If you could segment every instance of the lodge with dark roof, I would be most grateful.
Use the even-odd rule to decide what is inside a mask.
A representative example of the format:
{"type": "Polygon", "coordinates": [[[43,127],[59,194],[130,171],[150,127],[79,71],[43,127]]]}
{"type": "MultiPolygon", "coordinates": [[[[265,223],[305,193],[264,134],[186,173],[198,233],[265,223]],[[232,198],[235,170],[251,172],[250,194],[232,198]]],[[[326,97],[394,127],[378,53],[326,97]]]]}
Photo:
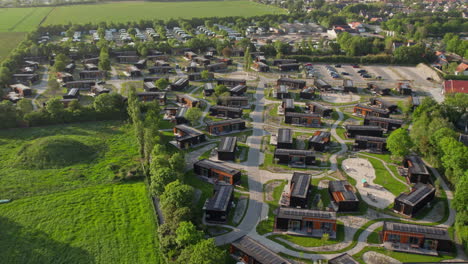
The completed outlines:
{"type": "Polygon", "coordinates": [[[328,191],[333,202],[337,212],[344,212],[359,211],[359,200],[353,187],[349,182],[344,180],[338,181],[329,181],[328,191]]]}
{"type": "Polygon", "coordinates": [[[315,157],[313,151],[306,150],[286,149],[276,148],[274,152],[274,159],[278,159],[277,160],[279,164],[284,164],[288,165],[292,167],[305,167],[309,165],[313,165],[315,161],[315,157]]]}
{"type": "Polygon", "coordinates": [[[280,128],[279,130],[278,128],[277,143],[277,148],[284,149],[293,149],[293,132],[291,129],[285,128],[280,128]]]}
{"type": "Polygon", "coordinates": [[[299,97],[303,99],[310,99],[308,100],[315,98],[315,88],[313,87],[307,87],[303,89],[302,90],[299,94],[299,97]]]}
{"type": "Polygon", "coordinates": [[[430,184],[417,183],[412,189],[410,193],[403,193],[396,197],[394,202],[394,206],[393,208],[395,212],[411,217],[413,217],[418,211],[424,207],[434,198],[436,189],[430,184]]]}
{"type": "Polygon", "coordinates": [[[395,104],[387,101],[381,98],[375,97],[369,99],[371,105],[377,106],[383,109],[385,109],[389,111],[389,113],[392,113],[396,111],[398,106],[395,104]]]}
{"type": "Polygon", "coordinates": [[[182,78],[178,79],[170,85],[171,89],[171,90],[178,91],[182,90],[189,86],[189,80],[186,78],[182,78]]]}
{"type": "Polygon", "coordinates": [[[156,100],[158,100],[158,101],[160,105],[164,105],[166,104],[167,96],[166,92],[139,92],[136,94],[139,100],[144,102],[148,102],[156,100]]]}
{"type": "Polygon", "coordinates": [[[204,88],[203,92],[205,96],[211,96],[215,91],[215,85],[212,83],[206,83],[204,84],[204,88]]]}
{"type": "Polygon", "coordinates": [[[207,65],[206,68],[209,72],[215,72],[227,70],[228,66],[227,64],[223,62],[218,62],[220,63],[215,63],[207,65]]]}
{"type": "Polygon", "coordinates": [[[314,84],[318,89],[323,90],[328,90],[332,88],[330,84],[329,84],[325,81],[322,79],[315,79],[314,84]]]}
{"type": "Polygon", "coordinates": [[[300,64],[296,63],[286,63],[278,65],[278,70],[283,72],[286,71],[299,71],[300,64]]]}
{"type": "Polygon", "coordinates": [[[221,163],[206,159],[202,159],[194,163],[194,172],[198,175],[206,177],[210,179],[214,179],[216,181],[221,181],[230,184],[235,184],[241,180],[241,171],[238,170],[225,165],[221,163]]]}
{"type": "Polygon", "coordinates": [[[234,161],[236,157],[237,141],[237,137],[223,137],[220,142],[217,150],[218,160],[230,160],[234,161]]]}
{"type": "Polygon", "coordinates": [[[233,198],[233,193],[234,188],[232,185],[224,184],[214,184],[214,192],[213,196],[207,199],[203,207],[203,210],[205,214],[205,220],[208,222],[225,222],[227,221],[233,198]]]}
{"type": "Polygon", "coordinates": [[[176,144],[178,148],[183,149],[187,149],[193,146],[206,141],[206,135],[202,132],[192,127],[183,124],[181,125],[176,125],[173,130],[174,132],[176,144]]]}
{"type": "Polygon", "coordinates": [[[374,126],[378,126],[384,129],[385,131],[390,132],[402,127],[404,121],[400,119],[386,118],[382,117],[370,116],[365,116],[364,121],[364,125],[374,126]]]}
{"type": "Polygon", "coordinates": [[[164,74],[173,73],[175,71],[173,67],[169,66],[152,66],[154,67],[149,67],[148,70],[150,74],[164,74]]]}
{"type": "Polygon", "coordinates": [[[159,90],[154,83],[155,82],[144,82],[143,85],[144,90],[148,92],[154,92],[159,91],[159,90]]]}
{"type": "Polygon", "coordinates": [[[355,143],[353,144],[354,150],[369,150],[373,152],[377,152],[379,153],[387,151],[386,143],[387,139],[386,138],[369,136],[356,135],[355,138],[355,143]]]}
{"type": "Polygon", "coordinates": [[[246,85],[246,81],[245,79],[241,79],[223,78],[217,78],[216,81],[217,81],[217,85],[224,85],[227,87],[233,87],[239,85],[246,85]]]}
{"type": "Polygon", "coordinates": [[[295,110],[294,99],[286,98],[288,99],[283,99],[281,104],[281,108],[282,108],[284,113],[290,112],[294,112],[295,110]]]}
{"type": "Polygon", "coordinates": [[[200,101],[192,96],[188,94],[176,94],[176,102],[182,105],[189,107],[189,108],[194,107],[199,107],[199,105],[200,101]]]}
{"type": "Polygon", "coordinates": [[[286,195],[288,199],[288,206],[296,208],[299,207],[304,208],[308,208],[308,201],[311,193],[310,189],[311,183],[311,175],[306,173],[294,172],[291,179],[289,186],[289,193],[286,195]]]}
{"type": "Polygon", "coordinates": [[[290,94],[288,90],[288,87],[284,85],[281,85],[277,87],[275,91],[276,95],[275,97],[278,99],[281,99],[290,98],[290,94]]]}
{"type": "Polygon", "coordinates": [[[285,114],[285,123],[288,124],[303,126],[312,127],[319,127],[321,124],[321,118],[319,114],[313,113],[302,113],[292,112],[288,112],[286,113],[285,114]]]}
{"type": "Polygon", "coordinates": [[[329,260],[328,259],[328,264],[359,264],[359,262],[358,262],[352,258],[349,254],[345,253],[343,254],[338,256],[329,260]]]}
{"type": "Polygon", "coordinates": [[[322,117],[330,117],[333,111],[332,109],[321,104],[314,102],[307,102],[306,105],[309,111],[319,114],[322,117]]]}
{"type": "Polygon", "coordinates": [[[309,138],[309,149],[312,149],[316,151],[324,151],[326,146],[330,143],[331,139],[331,133],[326,131],[315,131],[313,136],[309,138]]]}
{"type": "Polygon", "coordinates": [[[404,175],[407,179],[408,182],[413,183],[417,183],[421,182],[424,183],[428,183],[431,181],[430,177],[431,177],[429,172],[426,166],[420,157],[415,155],[410,155],[406,157],[405,157],[403,161],[403,166],[408,170],[404,170],[404,175]]]}
{"type": "Polygon", "coordinates": [[[237,85],[228,90],[231,96],[240,96],[244,95],[247,90],[247,86],[245,85],[237,85]]]}
{"type": "Polygon", "coordinates": [[[357,136],[357,135],[366,136],[378,137],[382,137],[383,133],[383,129],[381,127],[377,126],[356,125],[347,125],[345,126],[346,132],[346,136],[349,138],[353,138],[357,136]]]}
{"type": "Polygon", "coordinates": [[[277,80],[277,85],[279,86],[284,85],[292,89],[302,89],[306,87],[306,81],[297,79],[285,78],[281,78],[277,80]]]}
{"type": "Polygon", "coordinates": [[[371,116],[384,117],[388,118],[390,114],[391,113],[387,110],[379,108],[368,106],[360,104],[356,104],[358,105],[354,106],[353,112],[358,115],[363,116],[371,116]]]}
{"type": "Polygon", "coordinates": [[[71,88],[73,89],[69,89],[67,93],[64,96],[63,94],[63,99],[79,99],[80,95],[80,90],[77,88],[71,88]]]}
{"type": "Polygon", "coordinates": [[[290,261],[282,257],[260,243],[250,237],[246,235],[231,243],[230,250],[230,254],[236,256],[237,259],[243,263],[256,264],[293,264],[290,261]]]}
{"type": "Polygon", "coordinates": [[[247,96],[223,96],[225,97],[220,97],[217,102],[218,105],[233,107],[244,107],[244,108],[249,106],[249,100],[247,96]]]}
{"type": "Polygon", "coordinates": [[[206,122],[207,128],[208,133],[212,135],[220,135],[233,132],[238,131],[244,130],[246,127],[245,121],[241,119],[228,119],[230,120],[212,121],[206,122]]]}
{"type": "Polygon", "coordinates": [[[223,117],[230,118],[241,118],[243,114],[243,110],[242,108],[232,107],[223,106],[215,105],[216,106],[211,106],[209,111],[211,116],[223,117]]]}
{"type": "Polygon", "coordinates": [[[76,81],[68,82],[64,86],[68,89],[74,88],[78,88],[81,90],[90,90],[92,86],[96,85],[96,81],[90,80],[84,80],[80,81],[76,81]]]}
{"type": "Polygon", "coordinates": [[[336,212],[313,210],[309,209],[295,208],[279,207],[274,223],[274,232],[288,232],[317,237],[322,237],[324,233],[328,233],[331,238],[335,238],[337,229],[336,212]]]}
{"type": "Polygon", "coordinates": [[[448,232],[447,228],[432,226],[402,223],[389,222],[385,221],[383,225],[383,229],[381,233],[381,238],[385,248],[394,251],[410,253],[431,255],[438,256],[438,252],[449,252],[453,251],[453,243],[448,232]]]}

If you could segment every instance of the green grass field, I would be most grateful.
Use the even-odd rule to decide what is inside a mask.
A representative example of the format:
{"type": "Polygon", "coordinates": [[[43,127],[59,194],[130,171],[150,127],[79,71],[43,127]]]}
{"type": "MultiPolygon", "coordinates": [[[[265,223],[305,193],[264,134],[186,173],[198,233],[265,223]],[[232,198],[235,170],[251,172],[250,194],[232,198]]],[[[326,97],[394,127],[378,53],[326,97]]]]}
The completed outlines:
{"type": "Polygon", "coordinates": [[[1,205],[0,214],[0,257],[3,263],[158,263],[157,244],[155,233],[156,228],[150,202],[143,183],[130,183],[126,184],[111,184],[101,185],[64,192],[16,200],[8,204],[1,205]]]}
{"type": "MultiPolygon", "coordinates": [[[[0,32],[0,62],[4,60],[7,56],[24,38],[26,33],[18,32],[0,32]]],[[[2,19],[0,15],[0,20],[2,19]]],[[[1,13],[1,8],[0,11],[1,13]]]]}
{"type": "Polygon", "coordinates": [[[42,7],[38,8],[0,8],[0,32],[28,32],[34,30],[39,24],[47,15],[52,9],[51,7],[42,7]]]}
{"type": "Polygon", "coordinates": [[[248,16],[261,15],[275,13],[283,13],[284,11],[275,7],[242,0],[238,1],[205,1],[183,2],[122,2],[91,5],[64,6],[56,8],[47,18],[44,23],[46,25],[53,24],[80,23],[89,22],[94,23],[102,21],[124,22],[131,21],[137,21],[143,19],[159,19],[205,17],[211,17],[215,16],[219,17],[230,16],[248,16]]]}

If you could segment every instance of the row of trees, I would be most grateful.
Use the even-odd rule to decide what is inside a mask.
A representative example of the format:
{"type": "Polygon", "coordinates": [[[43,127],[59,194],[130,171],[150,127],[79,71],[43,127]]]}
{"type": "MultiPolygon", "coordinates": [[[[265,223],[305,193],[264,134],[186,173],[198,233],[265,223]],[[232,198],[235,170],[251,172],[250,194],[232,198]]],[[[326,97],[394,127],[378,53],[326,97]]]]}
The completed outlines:
{"type": "Polygon", "coordinates": [[[457,211],[455,227],[458,238],[461,240],[466,250],[468,245],[468,202],[466,198],[468,193],[468,147],[459,141],[459,134],[456,130],[457,127],[464,128],[468,113],[468,95],[459,93],[458,94],[448,95],[443,103],[439,104],[430,97],[426,97],[421,104],[413,113],[412,117],[413,121],[413,125],[409,133],[406,129],[399,129],[392,132],[387,141],[387,145],[392,154],[396,156],[402,157],[408,154],[411,150],[419,152],[437,168],[444,173],[450,184],[455,190],[454,198],[452,201],[452,207],[457,211]]]}
{"type": "Polygon", "coordinates": [[[226,256],[224,252],[216,247],[213,239],[204,239],[204,233],[198,230],[192,221],[194,189],[190,186],[184,183],[185,167],[184,155],[180,152],[170,152],[164,144],[159,131],[160,123],[160,108],[157,102],[152,102],[143,104],[137,99],[135,87],[130,87],[128,98],[128,113],[136,136],[143,165],[149,178],[149,187],[151,195],[158,198],[164,221],[158,228],[158,232],[162,253],[168,258],[170,263],[196,264],[201,263],[223,263],[226,256]]]}

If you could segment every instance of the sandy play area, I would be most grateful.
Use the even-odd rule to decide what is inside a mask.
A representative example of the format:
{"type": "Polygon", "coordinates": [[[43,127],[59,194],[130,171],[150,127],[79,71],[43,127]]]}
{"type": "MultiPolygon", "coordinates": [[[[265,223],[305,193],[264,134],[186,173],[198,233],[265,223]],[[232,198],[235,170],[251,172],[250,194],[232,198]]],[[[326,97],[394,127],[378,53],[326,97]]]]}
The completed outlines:
{"type": "Polygon", "coordinates": [[[321,94],[321,98],[325,101],[333,103],[345,103],[352,102],[360,100],[360,96],[352,94],[346,94],[326,93],[326,92],[321,94]]]}
{"type": "Polygon", "coordinates": [[[373,182],[376,177],[374,169],[369,161],[365,159],[359,158],[350,158],[342,161],[342,167],[345,172],[351,177],[355,179],[357,183],[356,187],[360,193],[362,198],[365,202],[369,204],[383,209],[390,205],[394,200],[395,196],[390,192],[381,186],[376,184],[373,182]],[[363,180],[367,183],[368,187],[364,187],[363,180]]]}

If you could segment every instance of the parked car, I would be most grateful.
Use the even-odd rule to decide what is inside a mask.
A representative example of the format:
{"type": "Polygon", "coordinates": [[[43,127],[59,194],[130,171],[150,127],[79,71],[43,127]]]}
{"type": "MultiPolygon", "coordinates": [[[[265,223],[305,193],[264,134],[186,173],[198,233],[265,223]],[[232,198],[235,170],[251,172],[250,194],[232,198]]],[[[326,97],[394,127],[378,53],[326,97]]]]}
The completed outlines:
{"type": "Polygon", "coordinates": [[[365,78],[370,78],[372,77],[368,74],[363,74],[362,77],[365,78]]]}
{"type": "Polygon", "coordinates": [[[359,65],[355,64],[353,64],[352,67],[355,68],[359,68],[359,65]]]}
{"type": "Polygon", "coordinates": [[[341,68],[341,64],[336,64],[335,67],[337,68],[341,68]]]}
{"type": "Polygon", "coordinates": [[[359,73],[366,73],[367,71],[363,69],[356,71],[359,73]]]}
{"type": "Polygon", "coordinates": [[[342,75],[346,75],[348,76],[351,75],[347,72],[341,72],[342,75]]]}

